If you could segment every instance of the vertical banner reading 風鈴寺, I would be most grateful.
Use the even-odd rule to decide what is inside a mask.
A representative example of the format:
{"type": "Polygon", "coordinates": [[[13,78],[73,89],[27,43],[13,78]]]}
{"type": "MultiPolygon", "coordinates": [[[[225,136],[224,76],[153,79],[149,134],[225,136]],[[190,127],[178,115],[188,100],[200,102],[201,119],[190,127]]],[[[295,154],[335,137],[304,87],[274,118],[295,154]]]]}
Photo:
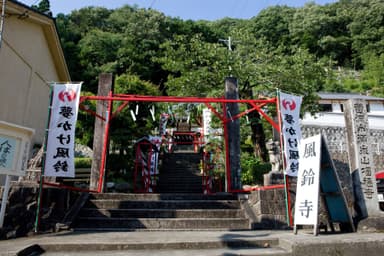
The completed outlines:
{"type": "Polygon", "coordinates": [[[75,132],[80,94],[81,84],[77,83],[78,84],[52,84],[52,100],[50,114],[49,127],[47,139],[46,153],[44,171],[45,176],[56,177],[75,177],[74,158],[75,132]]]}
{"type": "Polygon", "coordinates": [[[320,178],[321,141],[321,135],[317,135],[312,137],[302,140],[300,147],[300,167],[298,172],[297,181],[295,212],[295,225],[314,225],[317,229],[318,221],[318,210],[320,178]]]}

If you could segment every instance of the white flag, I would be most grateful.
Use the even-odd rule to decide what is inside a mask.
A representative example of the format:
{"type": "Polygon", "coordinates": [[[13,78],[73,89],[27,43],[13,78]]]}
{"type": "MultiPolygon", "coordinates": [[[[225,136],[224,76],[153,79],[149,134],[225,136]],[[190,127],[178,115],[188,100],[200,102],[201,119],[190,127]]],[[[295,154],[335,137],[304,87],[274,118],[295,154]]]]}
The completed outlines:
{"type": "Polygon", "coordinates": [[[296,96],[280,92],[280,110],[282,122],[282,131],[284,142],[284,151],[286,166],[285,174],[292,176],[297,176],[298,171],[299,167],[299,145],[301,138],[301,132],[299,120],[300,116],[300,111],[302,100],[302,96],[296,96]]]}
{"type": "Polygon", "coordinates": [[[81,84],[52,84],[53,90],[48,133],[46,153],[45,164],[45,176],[58,177],[75,177],[74,158],[75,132],[80,94],[81,84]]]}

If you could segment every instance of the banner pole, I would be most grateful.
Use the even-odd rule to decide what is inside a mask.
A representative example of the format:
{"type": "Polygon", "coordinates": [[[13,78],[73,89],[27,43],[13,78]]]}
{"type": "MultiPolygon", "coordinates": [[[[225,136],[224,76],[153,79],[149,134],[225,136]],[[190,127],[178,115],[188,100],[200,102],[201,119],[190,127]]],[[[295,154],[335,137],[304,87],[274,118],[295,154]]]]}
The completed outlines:
{"type": "MultiPolygon", "coordinates": [[[[277,109],[278,121],[280,132],[279,130],[280,140],[280,153],[282,158],[283,170],[284,173],[286,168],[286,163],[284,155],[284,146],[283,139],[282,126],[282,122],[280,110],[280,91],[281,90],[277,89],[277,100],[276,105],[277,109]]],[[[286,215],[286,219],[287,223],[291,228],[292,226],[291,204],[290,202],[289,183],[288,177],[285,173],[284,174],[284,191],[285,195],[286,215]]]]}
{"type": "Polygon", "coordinates": [[[50,123],[52,106],[53,92],[53,86],[54,85],[50,84],[50,95],[49,99],[48,116],[46,124],[46,128],[45,139],[43,147],[42,164],[40,177],[39,182],[39,190],[37,200],[36,216],[35,220],[34,231],[36,234],[39,230],[40,220],[40,216],[42,200],[43,185],[44,181],[45,165],[45,161],[47,144],[49,131],[49,127],[50,123]]]}

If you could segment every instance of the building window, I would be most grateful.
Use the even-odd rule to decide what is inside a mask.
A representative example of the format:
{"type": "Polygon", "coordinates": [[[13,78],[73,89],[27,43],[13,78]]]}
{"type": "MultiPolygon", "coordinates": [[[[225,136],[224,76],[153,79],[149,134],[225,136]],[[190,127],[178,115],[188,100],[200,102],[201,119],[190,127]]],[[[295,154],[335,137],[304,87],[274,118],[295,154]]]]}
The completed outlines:
{"type": "Polygon", "coordinates": [[[320,104],[319,106],[320,112],[332,112],[332,104],[320,104]]]}

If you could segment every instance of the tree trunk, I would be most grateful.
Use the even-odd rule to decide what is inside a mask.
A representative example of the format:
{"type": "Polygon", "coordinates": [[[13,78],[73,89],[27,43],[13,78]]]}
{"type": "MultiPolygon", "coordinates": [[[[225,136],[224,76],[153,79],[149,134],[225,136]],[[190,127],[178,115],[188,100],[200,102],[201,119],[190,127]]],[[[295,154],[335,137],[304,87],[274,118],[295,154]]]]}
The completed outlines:
{"type": "Polygon", "coordinates": [[[260,114],[256,111],[253,111],[248,114],[250,121],[250,123],[252,134],[251,136],[254,147],[254,153],[255,157],[257,157],[263,160],[263,162],[268,162],[268,151],[266,147],[266,142],[265,135],[262,123],[260,114]]]}

